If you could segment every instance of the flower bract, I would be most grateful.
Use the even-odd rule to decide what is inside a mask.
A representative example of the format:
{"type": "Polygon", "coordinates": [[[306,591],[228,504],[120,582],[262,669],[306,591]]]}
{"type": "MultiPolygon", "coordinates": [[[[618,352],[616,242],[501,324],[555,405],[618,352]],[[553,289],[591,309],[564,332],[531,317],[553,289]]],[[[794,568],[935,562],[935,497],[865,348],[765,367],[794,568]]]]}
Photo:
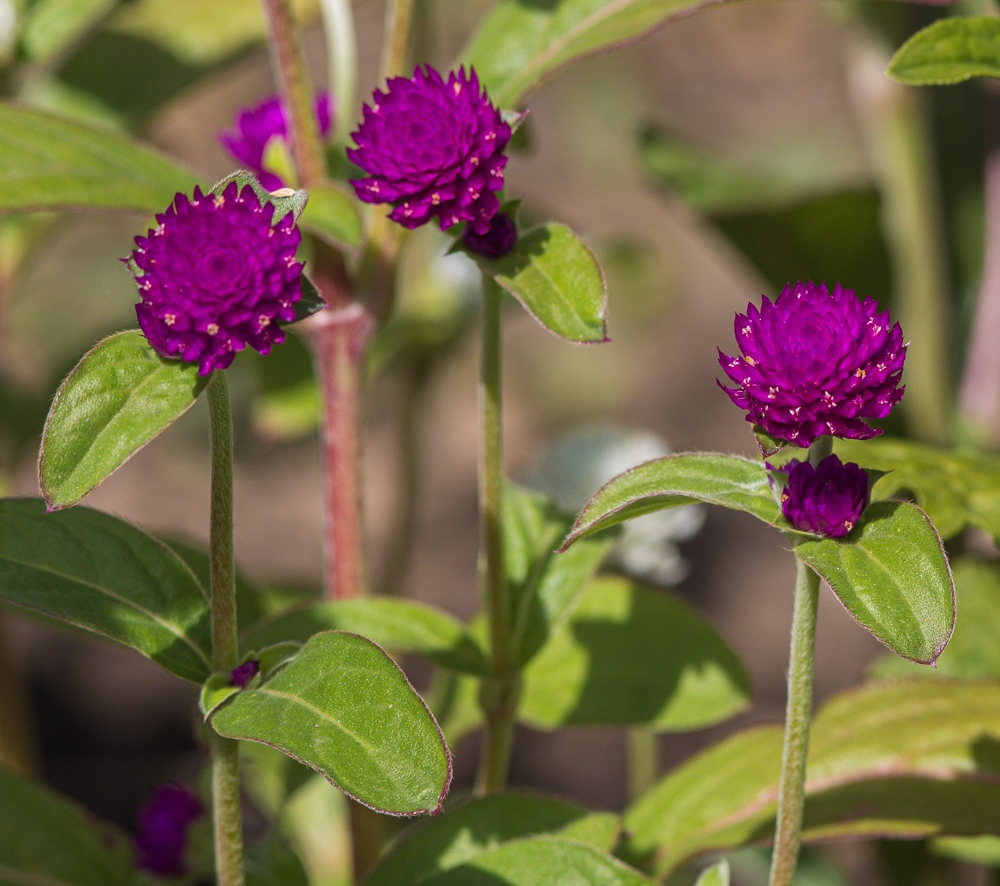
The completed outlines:
{"type": "Polygon", "coordinates": [[[230,675],[229,681],[229,685],[242,689],[247,687],[253,679],[260,671],[260,662],[255,659],[249,659],[233,669],[230,675]]]}
{"type": "Polygon", "coordinates": [[[825,284],[800,283],[786,288],[773,303],[764,296],[759,311],[750,303],[746,314],[736,314],[735,334],[742,356],[730,356],[719,352],[719,362],[734,387],[721,386],[749,420],[777,439],[807,447],[823,434],[865,440],[881,433],[866,421],[886,417],[904,393],[900,383],[906,349],[899,324],[892,325],[887,311],[880,312],[874,298],[862,300],[838,284],[829,292],[825,284]]]}
{"type": "Polygon", "coordinates": [[[390,78],[385,92],[375,91],[371,105],[365,105],[362,124],[352,136],[358,148],[346,150],[350,159],[369,175],[352,182],[359,198],[368,203],[392,203],[391,219],[408,228],[415,228],[437,217],[442,230],[464,221],[478,234],[487,234],[500,203],[495,193],[503,188],[503,172],[507,159],[503,154],[512,132],[481,87],[475,70],[452,72],[446,82],[433,67],[417,68],[412,78],[390,78]]]}
{"type": "Polygon", "coordinates": [[[469,250],[490,259],[498,259],[508,254],[513,249],[517,242],[518,234],[514,220],[505,212],[498,212],[491,220],[488,231],[484,234],[478,232],[471,227],[467,228],[463,236],[463,242],[469,250]]]}
{"type": "Polygon", "coordinates": [[[136,850],[136,868],[163,877],[178,877],[188,872],[185,860],[188,830],[191,824],[205,813],[204,806],[195,794],[180,785],[168,784],[157,788],[152,798],[139,812],[137,833],[134,842],[136,850]]]}
{"type": "Polygon", "coordinates": [[[274,205],[261,202],[249,184],[241,189],[232,181],[221,195],[203,194],[197,186],[191,199],[180,193],[165,213],[156,216],[157,227],[135,239],[137,247],[132,254],[141,301],[136,307],[138,323],[158,355],[198,363],[201,375],[229,366],[237,352],[249,345],[264,355],[286,338],[280,324],[295,320],[294,304],[301,296],[302,264],[294,259],[301,236],[290,213],[273,224],[274,205]]]}
{"type": "MultiPolygon", "coordinates": [[[[255,173],[263,186],[270,192],[283,187],[284,183],[278,175],[264,169],[264,159],[268,144],[272,138],[288,139],[289,123],[288,112],[281,98],[275,95],[266,98],[254,108],[242,109],[235,118],[233,131],[220,133],[219,140],[223,147],[237,160],[255,173]]],[[[325,139],[331,130],[332,104],[330,96],[326,92],[317,98],[315,108],[321,135],[325,139]]]]}
{"type": "Polygon", "coordinates": [[[836,455],[829,455],[814,468],[808,461],[793,460],[782,468],[789,475],[781,494],[781,505],[784,516],[796,529],[833,538],[845,537],[857,524],[869,500],[870,482],[867,472],[854,463],[843,464],[836,455]]]}

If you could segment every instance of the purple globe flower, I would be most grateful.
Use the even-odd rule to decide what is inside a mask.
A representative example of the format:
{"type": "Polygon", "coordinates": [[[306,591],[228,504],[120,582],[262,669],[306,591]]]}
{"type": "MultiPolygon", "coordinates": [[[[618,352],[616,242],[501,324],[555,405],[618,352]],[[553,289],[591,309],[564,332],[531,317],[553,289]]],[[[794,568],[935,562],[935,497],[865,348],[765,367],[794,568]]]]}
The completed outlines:
{"type": "Polygon", "coordinates": [[[250,659],[234,668],[231,673],[229,681],[229,685],[241,689],[245,689],[256,675],[260,672],[260,664],[258,660],[250,659]]]}
{"type": "Polygon", "coordinates": [[[491,220],[488,231],[484,234],[480,234],[470,227],[465,230],[463,237],[463,243],[473,252],[490,259],[498,259],[508,254],[515,247],[518,237],[515,221],[505,212],[498,212],[491,220]]]}
{"type": "Polygon", "coordinates": [[[386,92],[375,91],[372,106],[365,105],[362,124],[352,136],[358,148],[346,150],[348,157],[371,177],[351,181],[360,199],[370,203],[390,203],[394,205],[390,218],[408,228],[415,228],[437,217],[442,231],[464,220],[477,233],[486,235],[500,202],[494,193],[503,187],[503,172],[507,159],[503,154],[512,132],[480,86],[475,70],[451,72],[446,83],[433,67],[417,68],[412,79],[390,78],[386,92]]]}
{"type": "Polygon", "coordinates": [[[152,798],[139,812],[137,833],[134,842],[136,853],[135,865],[139,869],[159,876],[170,877],[183,876],[187,871],[185,860],[188,830],[191,824],[205,813],[205,809],[198,797],[187,789],[178,785],[168,784],[157,788],[152,798]]]}
{"type": "Polygon", "coordinates": [[[157,226],[144,237],[136,237],[132,260],[141,272],[136,278],[142,301],[136,305],[137,322],[158,355],[198,363],[201,376],[230,365],[236,353],[249,345],[264,355],[286,338],[280,324],[295,320],[294,303],[300,299],[302,264],[294,259],[301,236],[290,213],[272,226],[274,207],[269,203],[262,204],[249,184],[240,191],[233,181],[221,195],[203,195],[197,186],[191,199],[180,193],[165,213],[156,216],[157,226]]]}
{"type": "MultiPolygon", "coordinates": [[[[268,142],[276,136],[288,141],[289,122],[287,110],[281,98],[275,95],[264,99],[254,108],[242,109],[234,119],[234,131],[220,133],[219,140],[222,146],[237,160],[256,174],[262,185],[269,191],[277,190],[284,185],[280,177],[262,168],[268,142]]],[[[316,99],[315,110],[321,134],[325,140],[331,130],[332,104],[330,96],[324,92],[316,99]]]]}
{"type": "Polygon", "coordinates": [[[825,284],[801,283],[786,288],[773,304],[764,296],[759,312],[751,303],[746,314],[736,314],[735,335],[743,357],[733,357],[719,352],[719,363],[735,387],[721,386],[737,406],[747,411],[747,419],[778,439],[806,447],[823,435],[867,439],[882,433],[868,425],[866,419],[885,418],[904,393],[899,386],[906,350],[898,323],[891,326],[888,311],[879,313],[877,303],[870,297],[862,301],[838,283],[830,294],[825,284]]]}
{"type": "Polygon", "coordinates": [[[784,516],[796,529],[833,538],[845,537],[857,524],[869,500],[870,486],[868,473],[854,463],[842,464],[837,455],[831,455],[821,461],[815,469],[808,461],[793,460],[781,469],[789,474],[781,496],[781,505],[784,516]]]}

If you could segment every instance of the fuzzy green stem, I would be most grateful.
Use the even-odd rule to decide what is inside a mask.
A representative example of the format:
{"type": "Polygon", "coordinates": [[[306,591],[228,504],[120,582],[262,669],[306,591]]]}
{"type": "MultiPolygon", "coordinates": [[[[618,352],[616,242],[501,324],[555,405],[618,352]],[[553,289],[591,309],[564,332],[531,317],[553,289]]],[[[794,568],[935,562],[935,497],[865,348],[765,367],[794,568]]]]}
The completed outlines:
{"type": "Polygon", "coordinates": [[[335,122],[333,136],[335,142],[342,143],[347,141],[356,110],[357,70],[357,45],[351,0],[320,0],[326,38],[329,69],[329,87],[335,99],[335,122]]]}
{"type": "Polygon", "coordinates": [[[293,18],[288,0],[261,0],[268,25],[272,62],[281,93],[289,113],[291,149],[299,179],[303,186],[308,187],[324,178],[326,167],[318,125],[314,109],[314,99],[293,18]]]}
{"type": "Polygon", "coordinates": [[[412,26],[413,0],[389,0],[386,18],[381,65],[381,79],[386,80],[392,77],[405,74],[412,26]]]}
{"type": "MultiPolygon", "coordinates": [[[[227,382],[223,372],[216,372],[207,388],[210,418],[211,491],[210,539],[213,666],[217,672],[228,672],[235,666],[237,659],[237,623],[233,529],[233,435],[232,414],[227,382]]],[[[213,821],[217,880],[218,886],[244,886],[242,827],[238,743],[212,732],[209,739],[212,764],[213,821]]]]}
{"type": "Polygon", "coordinates": [[[501,790],[505,787],[510,757],[517,695],[510,653],[510,616],[503,562],[502,502],[503,484],[501,350],[501,319],[502,289],[489,277],[484,274],[483,287],[481,360],[479,394],[480,433],[479,446],[479,481],[480,543],[479,566],[481,593],[488,622],[491,652],[491,678],[483,681],[480,698],[486,721],[477,787],[479,793],[490,794],[501,790]]]}

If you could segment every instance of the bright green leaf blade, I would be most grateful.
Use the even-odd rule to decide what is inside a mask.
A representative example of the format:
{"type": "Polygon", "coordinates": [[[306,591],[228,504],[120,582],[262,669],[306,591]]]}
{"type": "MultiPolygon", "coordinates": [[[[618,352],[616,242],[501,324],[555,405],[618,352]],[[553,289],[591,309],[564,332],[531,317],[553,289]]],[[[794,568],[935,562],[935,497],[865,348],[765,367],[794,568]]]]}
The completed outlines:
{"type": "Polygon", "coordinates": [[[330,632],[314,635],[298,656],[258,688],[242,691],[212,718],[211,723],[222,736],[268,744],[322,773],[335,785],[365,805],[393,815],[408,816],[438,811],[451,781],[451,759],[436,722],[397,665],[375,643],[353,634],[330,632]]]}
{"type": "Polygon", "coordinates": [[[495,104],[507,108],[516,106],[524,95],[557,70],[580,57],[604,50],[641,36],[676,16],[688,14],[712,4],[713,0],[557,0],[544,4],[525,3],[521,0],[501,0],[483,22],[463,56],[465,62],[474,66],[495,104]]]}
{"type": "Polygon", "coordinates": [[[305,642],[316,633],[333,629],[359,634],[380,645],[396,651],[418,653],[439,666],[458,671],[481,675],[490,672],[482,650],[463,625],[451,615],[428,605],[408,600],[388,598],[367,598],[352,600],[326,601],[291,608],[250,627],[241,637],[241,647],[248,651],[284,641],[305,642]]]}
{"type": "Polygon", "coordinates": [[[977,76],[1000,77],[1000,20],[990,17],[945,18],[916,33],[897,51],[886,72],[896,80],[909,85],[940,85],[957,83],[977,76]]]}
{"type": "Polygon", "coordinates": [[[634,517],[660,510],[700,501],[746,512],[770,524],[778,523],[781,515],[770,488],[766,471],[761,463],[737,456],[706,453],[689,453],[670,456],[645,463],[620,474],[595,493],[578,517],[564,544],[563,550],[577,539],[634,517]]]}
{"type": "Polygon", "coordinates": [[[499,794],[465,801],[447,810],[444,814],[418,826],[395,845],[366,880],[364,886],[417,886],[434,881],[437,876],[476,859],[501,844],[521,838],[544,834],[554,835],[592,846],[602,851],[611,851],[618,838],[620,826],[617,816],[604,813],[591,813],[580,807],[554,799],[514,794],[499,794]]]}
{"type": "MultiPolygon", "coordinates": [[[[1000,684],[980,682],[887,681],[839,695],[819,712],[811,732],[804,833],[806,841],[862,836],[911,837],[1000,834],[1000,769],[994,749],[1000,739],[1000,684]]],[[[625,828],[632,835],[625,856],[634,860],[655,855],[657,874],[664,874],[696,855],[772,840],[781,763],[782,729],[771,725],[742,732],[697,755],[660,781],[626,813],[625,828]]]]}
{"type": "Polygon", "coordinates": [[[319,184],[309,188],[309,200],[301,219],[302,226],[308,230],[332,241],[334,245],[359,246],[363,232],[361,218],[355,198],[342,188],[332,184],[319,184]]]}
{"type": "Polygon", "coordinates": [[[686,605],[664,593],[618,578],[599,578],[592,581],[571,617],[551,638],[524,671],[524,686],[518,717],[535,728],[552,729],[568,726],[648,724],[663,730],[684,730],[709,726],[746,709],[750,700],[749,678],[739,660],[713,628],[686,605]]]}
{"type": "Polygon", "coordinates": [[[46,422],[39,461],[39,475],[42,492],[50,508],[56,509],[74,505],[191,407],[209,380],[199,375],[197,365],[163,359],[155,353],[141,331],[127,331],[107,337],[85,356],[58,389],[46,422]]]}
{"type": "Polygon", "coordinates": [[[956,598],[952,576],[941,541],[926,514],[910,503],[885,501],[870,504],[861,523],[847,539],[809,539],[798,542],[796,553],[828,583],[851,615],[885,645],[906,659],[926,664],[933,663],[945,648],[955,626],[956,598]]]}
{"type": "Polygon", "coordinates": [[[206,720],[210,717],[221,704],[241,690],[230,684],[230,678],[228,674],[213,674],[203,685],[199,697],[199,709],[206,720]]]}
{"type": "Polygon", "coordinates": [[[310,886],[308,876],[299,858],[282,840],[277,832],[273,832],[268,838],[262,841],[248,844],[245,849],[244,860],[246,879],[246,886],[310,886]]]}
{"type": "Polygon", "coordinates": [[[901,439],[879,438],[868,441],[836,440],[835,451],[846,461],[854,461],[865,467],[887,472],[873,487],[873,497],[889,498],[903,491],[909,491],[930,517],[943,539],[952,538],[968,525],[976,526],[1000,539],[1000,458],[996,454],[958,449],[946,449],[901,439]]]}
{"type": "Polygon", "coordinates": [[[119,134],[69,121],[46,113],[0,101],[0,155],[5,159],[0,171],[0,214],[55,210],[113,210],[152,213],[165,211],[177,192],[189,192],[198,181],[191,173],[119,134]]]}
{"type": "Polygon", "coordinates": [[[181,678],[201,684],[211,673],[210,611],[207,595],[185,564],[167,546],[117,518],[84,507],[46,514],[42,501],[25,499],[0,499],[0,599],[48,615],[130,646],[181,678]]]}
{"type": "Polygon", "coordinates": [[[0,767],[0,881],[3,886],[130,886],[135,879],[131,862],[132,850],[126,838],[108,825],[99,824],[90,814],[33,781],[0,767]]]}
{"type": "Polygon", "coordinates": [[[21,27],[21,43],[25,53],[31,59],[44,62],[52,59],[84,34],[103,16],[112,10],[119,0],[39,0],[26,10],[21,27]]]}
{"type": "Polygon", "coordinates": [[[492,274],[497,283],[513,295],[544,326],[557,335],[573,342],[596,343],[607,341],[607,294],[603,273],[594,255],[582,240],[567,226],[554,222],[523,232],[511,253],[493,262],[481,261],[486,272],[492,274]]]}
{"type": "Polygon", "coordinates": [[[729,886],[730,882],[730,870],[728,862],[724,860],[703,871],[696,882],[695,886],[729,886]]]}

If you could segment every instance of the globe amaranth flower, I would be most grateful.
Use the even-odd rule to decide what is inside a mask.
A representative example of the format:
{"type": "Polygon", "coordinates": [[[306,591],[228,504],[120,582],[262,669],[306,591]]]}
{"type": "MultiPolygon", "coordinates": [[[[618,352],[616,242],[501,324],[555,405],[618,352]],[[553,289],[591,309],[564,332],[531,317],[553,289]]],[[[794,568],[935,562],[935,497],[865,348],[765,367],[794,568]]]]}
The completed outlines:
{"type": "Polygon", "coordinates": [[[479,233],[470,226],[465,231],[463,235],[463,242],[469,250],[490,259],[498,259],[508,254],[515,247],[518,237],[515,221],[505,212],[498,212],[491,220],[488,231],[484,234],[479,233]]]}
{"type": "Polygon", "coordinates": [[[478,234],[486,235],[500,204],[495,192],[503,188],[503,172],[507,159],[503,154],[512,132],[480,86],[475,70],[452,72],[446,82],[433,67],[416,68],[412,78],[390,78],[385,92],[375,91],[371,106],[365,105],[362,124],[352,136],[358,148],[347,150],[347,156],[370,176],[352,181],[359,199],[371,203],[391,203],[394,207],[390,218],[408,228],[416,228],[436,217],[442,230],[464,221],[478,234]]]}
{"type": "Polygon", "coordinates": [[[274,208],[270,203],[262,204],[249,184],[239,190],[234,181],[219,195],[203,195],[197,186],[191,199],[180,193],[165,213],[156,216],[157,226],[144,237],[136,237],[132,259],[141,273],[135,276],[142,301],[135,306],[138,322],[154,350],[163,357],[198,363],[201,375],[229,366],[237,352],[249,345],[264,355],[286,338],[280,324],[295,320],[294,303],[300,299],[302,264],[294,259],[301,236],[290,213],[272,225],[274,208]]]}
{"type": "Polygon", "coordinates": [[[167,784],[157,788],[152,798],[140,811],[138,817],[138,829],[134,841],[136,852],[135,864],[138,869],[160,876],[173,877],[184,875],[187,871],[185,859],[188,831],[192,823],[206,812],[199,798],[189,790],[179,785],[167,784]]]}
{"type": "Polygon", "coordinates": [[[789,475],[781,494],[781,505],[784,516],[796,529],[833,538],[845,537],[857,524],[868,503],[870,491],[870,481],[867,472],[854,463],[843,464],[835,454],[822,459],[815,468],[807,461],[793,460],[781,469],[789,475]]]}
{"type": "Polygon", "coordinates": [[[241,689],[245,689],[253,679],[260,671],[260,660],[250,659],[233,668],[229,680],[229,685],[241,689]]]}
{"type": "MultiPolygon", "coordinates": [[[[277,137],[287,141],[290,126],[288,111],[280,97],[275,95],[266,98],[254,108],[242,109],[235,118],[233,131],[220,133],[219,140],[223,147],[237,160],[255,173],[263,186],[270,191],[280,189],[284,184],[278,175],[264,169],[263,163],[267,147],[271,139],[277,137]]],[[[332,115],[332,104],[330,96],[324,92],[317,99],[315,105],[316,115],[321,134],[324,139],[330,134],[332,115]]]]}
{"type": "Polygon", "coordinates": [[[719,363],[735,387],[722,386],[735,404],[748,412],[746,418],[774,437],[806,447],[823,434],[865,440],[882,433],[867,424],[866,419],[885,418],[904,393],[899,386],[906,350],[898,323],[891,326],[888,311],[880,312],[874,299],[859,300],[852,291],[837,285],[829,293],[825,284],[801,283],[786,287],[773,304],[764,296],[759,311],[750,303],[746,314],[736,314],[735,335],[743,357],[733,357],[719,352],[719,363]]]}

